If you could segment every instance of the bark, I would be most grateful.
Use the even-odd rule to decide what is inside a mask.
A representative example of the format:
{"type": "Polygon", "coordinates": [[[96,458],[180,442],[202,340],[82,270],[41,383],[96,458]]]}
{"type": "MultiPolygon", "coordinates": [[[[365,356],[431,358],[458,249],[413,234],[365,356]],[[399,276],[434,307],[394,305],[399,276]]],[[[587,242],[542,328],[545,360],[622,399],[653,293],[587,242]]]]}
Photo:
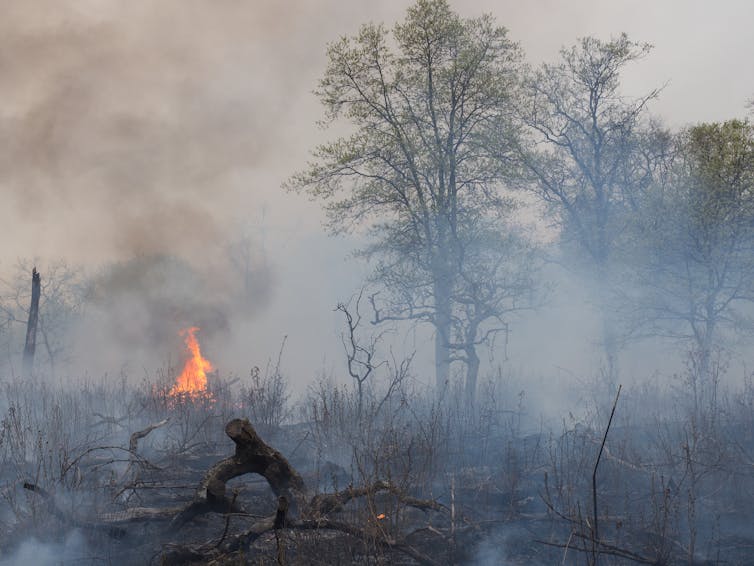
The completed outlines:
{"type": "Polygon", "coordinates": [[[36,346],[36,340],[39,309],[39,303],[41,292],[41,280],[39,272],[33,267],[32,276],[32,288],[31,299],[23,359],[24,374],[29,376],[33,369],[33,364],[36,346]]]}
{"type": "Polygon", "coordinates": [[[474,406],[476,393],[480,363],[479,355],[476,352],[476,348],[472,343],[472,346],[466,349],[466,373],[465,394],[467,406],[474,406]]]}
{"type": "Polygon", "coordinates": [[[295,517],[306,505],[306,489],[302,478],[279,452],[268,445],[260,438],[248,420],[234,419],[226,425],[225,432],[232,439],[236,446],[234,455],[217,463],[207,471],[196,492],[193,502],[173,519],[174,526],[180,526],[200,514],[213,511],[224,513],[234,509],[234,505],[226,496],[226,482],[235,477],[249,473],[256,473],[264,477],[277,497],[285,496],[290,505],[288,516],[295,517]]]}
{"type": "Polygon", "coordinates": [[[450,379],[450,349],[451,327],[451,301],[449,285],[443,276],[436,276],[434,286],[435,316],[434,324],[435,328],[435,358],[436,388],[438,397],[442,396],[446,390],[450,379]]]}

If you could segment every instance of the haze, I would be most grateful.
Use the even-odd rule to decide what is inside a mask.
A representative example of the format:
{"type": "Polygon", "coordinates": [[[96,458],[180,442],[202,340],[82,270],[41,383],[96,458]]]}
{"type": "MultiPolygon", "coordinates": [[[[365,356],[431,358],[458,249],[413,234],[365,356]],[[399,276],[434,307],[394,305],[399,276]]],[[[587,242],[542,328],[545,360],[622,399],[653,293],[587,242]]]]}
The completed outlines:
{"type": "MultiPolygon", "coordinates": [[[[310,149],[329,135],[315,124],[323,116],[312,91],[324,69],[326,44],[372,20],[391,24],[402,17],[410,2],[324,1],[204,1],[122,2],[99,0],[72,2],[7,0],[0,21],[0,185],[3,197],[0,220],[5,229],[0,244],[0,273],[9,274],[18,257],[40,258],[41,266],[58,258],[94,271],[104,264],[160,254],[181,258],[207,280],[192,290],[220,298],[192,297],[198,306],[210,302],[228,308],[235,294],[232,246],[245,243],[252,263],[258,300],[246,317],[234,317],[222,339],[215,344],[216,365],[241,371],[274,355],[283,336],[289,334],[287,370],[300,381],[339,357],[340,320],[331,309],[358,289],[366,268],[348,257],[356,241],[326,237],[318,204],[282,191],[279,185],[305,164],[310,149]]],[[[556,58],[558,49],[587,34],[606,38],[624,31],[634,40],[652,43],[655,51],[623,77],[626,94],[637,94],[667,84],[651,111],[672,128],[702,121],[718,121],[746,115],[746,103],[754,94],[754,45],[751,40],[754,5],[746,1],[645,1],[495,2],[478,0],[452,4],[464,17],[490,11],[520,44],[532,65],[556,58]]],[[[143,353],[149,351],[148,336],[132,336],[132,341],[144,340],[143,353]]],[[[577,363],[564,357],[552,365],[577,363]]]]}

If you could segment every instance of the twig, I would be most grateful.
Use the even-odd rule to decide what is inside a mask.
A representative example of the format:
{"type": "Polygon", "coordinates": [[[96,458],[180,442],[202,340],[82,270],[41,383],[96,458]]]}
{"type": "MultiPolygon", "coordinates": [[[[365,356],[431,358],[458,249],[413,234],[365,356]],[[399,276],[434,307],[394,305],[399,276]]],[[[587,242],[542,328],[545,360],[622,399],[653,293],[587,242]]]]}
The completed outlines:
{"type": "Polygon", "coordinates": [[[598,556],[597,547],[599,540],[597,498],[597,479],[596,481],[598,467],[602,456],[608,434],[614,415],[621,390],[622,385],[619,385],[615,399],[605,431],[593,472],[592,481],[593,509],[593,529],[592,552],[595,565],[596,565],[598,556]]]}
{"type": "Polygon", "coordinates": [[[603,541],[595,541],[592,536],[578,532],[572,532],[567,543],[560,543],[535,539],[534,542],[548,546],[565,549],[570,547],[575,550],[579,550],[583,552],[585,550],[574,545],[570,545],[571,539],[574,537],[595,543],[600,547],[600,553],[627,559],[640,564],[658,565],[658,561],[643,556],[630,551],[607,543],[603,541]]]}
{"type": "Polygon", "coordinates": [[[138,441],[143,438],[150,434],[152,431],[165,425],[170,421],[169,417],[159,422],[152,424],[142,430],[134,432],[130,437],[129,446],[130,451],[135,454],[137,450],[138,446],[138,441]]]}

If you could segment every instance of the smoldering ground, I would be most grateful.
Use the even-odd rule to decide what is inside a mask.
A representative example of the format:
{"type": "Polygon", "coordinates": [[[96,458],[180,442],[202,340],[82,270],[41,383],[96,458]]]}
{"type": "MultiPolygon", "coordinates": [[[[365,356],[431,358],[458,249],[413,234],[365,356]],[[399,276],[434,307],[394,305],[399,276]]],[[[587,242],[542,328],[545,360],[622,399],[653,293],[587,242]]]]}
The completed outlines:
{"type": "MultiPolygon", "coordinates": [[[[334,304],[356,294],[365,272],[346,257],[352,242],[326,240],[319,228],[320,209],[279,190],[280,183],[307,160],[307,150],[323,137],[313,122],[322,114],[310,93],[324,65],[324,45],[368,20],[400,20],[408,3],[326,2],[168,2],[152,6],[89,0],[65,7],[49,2],[8,2],[0,26],[0,144],[0,179],[4,200],[0,220],[10,235],[0,240],[0,268],[10,271],[17,256],[65,259],[85,268],[86,322],[67,333],[76,354],[64,375],[83,396],[66,404],[64,394],[40,382],[4,383],[2,453],[12,473],[36,474],[52,485],[78,481],[76,473],[59,473],[73,458],[106,442],[125,450],[129,433],[162,418],[173,409],[146,391],[114,390],[116,372],[152,376],[155,368],[179,364],[181,326],[200,324],[210,358],[224,371],[228,366],[243,372],[276,356],[283,334],[291,334],[282,364],[304,398],[294,414],[309,426],[298,436],[271,417],[270,427],[289,454],[346,484],[386,471],[436,489],[449,507],[452,500],[443,464],[468,480],[465,502],[495,501],[495,519],[530,502],[540,492],[542,469],[552,473],[557,509],[573,519],[590,492],[585,483],[613,391],[593,392],[600,370],[597,315],[589,308],[591,288],[572,275],[559,277],[559,289],[536,319],[513,325],[509,336],[488,351],[486,409],[473,416],[419,397],[432,364],[418,357],[389,396],[382,385],[369,392],[365,406],[385,428],[363,426],[362,403],[336,383],[312,383],[321,366],[345,376],[341,335],[343,320],[331,312],[334,304]],[[529,444],[519,437],[542,430],[542,413],[562,421],[529,444]],[[88,377],[105,375],[103,390],[87,385],[88,377]],[[513,384],[494,390],[511,375],[513,384]]],[[[542,5],[510,6],[497,16],[537,63],[596,28],[608,35],[627,28],[636,38],[656,42],[658,55],[636,72],[627,90],[639,93],[671,80],[657,108],[675,124],[736,114],[752,90],[729,52],[747,52],[747,31],[732,33],[721,12],[700,14],[699,4],[639,10],[632,4],[585,3],[579,9],[547,3],[548,19],[541,18],[542,5]],[[709,35],[716,63],[697,52],[702,29],[709,35]],[[667,68],[692,70],[679,78],[667,76],[667,68]],[[681,46],[668,56],[667,45],[681,46]]],[[[668,527],[662,544],[672,545],[671,529],[685,528],[705,487],[701,479],[685,492],[676,486],[703,456],[727,445],[728,429],[683,430],[681,409],[661,423],[658,442],[620,444],[611,453],[613,501],[639,500],[625,485],[646,487],[636,521],[650,516],[655,531],[668,527]]],[[[205,413],[178,412],[168,431],[154,434],[154,453],[171,480],[175,463],[207,458],[168,500],[185,502],[208,465],[233,451],[222,434],[223,421],[241,411],[251,414],[266,400],[247,378],[244,401],[229,397],[205,413]]],[[[121,465],[87,455],[80,475],[91,478],[103,493],[117,489],[121,465]]],[[[468,559],[496,563],[519,538],[520,529],[500,530],[500,547],[469,548],[468,559]]],[[[670,357],[662,350],[646,355],[625,354],[637,379],[670,357]]],[[[76,534],[41,547],[59,557],[78,545],[76,534]]],[[[744,415],[752,393],[729,397],[726,415],[744,415]]],[[[673,359],[678,399],[690,403],[682,365],[673,359]]],[[[431,348],[431,335],[416,332],[406,349],[431,348]]],[[[463,6],[464,14],[502,10],[496,3],[463,6]]],[[[28,518],[44,506],[24,501],[16,517],[28,518]]],[[[33,540],[14,550],[21,561],[38,545],[33,540]]],[[[359,525],[375,525],[376,518],[360,508],[359,525]]],[[[645,396],[654,400],[664,387],[650,382],[645,396]]],[[[649,422],[664,414],[659,402],[652,414],[636,413],[649,422]]],[[[742,10],[733,24],[744,27],[750,20],[742,10]]],[[[398,373],[381,366],[388,383],[398,373]]],[[[173,486],[160,475],[160,489],[173,486]]],[[[154,487],[141,482],[133,492],[154,487]]],[[[711,505],[712,516],[726,509],[711,505]]]]}

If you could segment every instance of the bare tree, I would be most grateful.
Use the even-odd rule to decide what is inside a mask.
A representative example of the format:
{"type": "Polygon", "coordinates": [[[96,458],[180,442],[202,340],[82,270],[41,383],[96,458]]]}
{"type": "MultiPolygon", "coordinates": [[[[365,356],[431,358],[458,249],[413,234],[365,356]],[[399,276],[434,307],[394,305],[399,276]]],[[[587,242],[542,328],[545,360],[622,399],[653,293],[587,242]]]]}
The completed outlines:
{"type": "MultiPolygon", "coordinates": [[[[61,261],[48,265],[45,270],[45,277],[40,281],[37,329],[38,336],[36,342],[43,347],[44,359],[53,374],[70,353],[71,328],[75,321],[79,319],[83,311],[85,291],[80,269],[61,261]]],[[[7,346],[10,352],[20,350],[23,339],[20,335],[29,320],[32,290],[28,284],[29,265],[39,263],[20,260],[16,268],[16,275],[11,279],[0,281],[0,312],[3,318],[3,324],[8,330],[7,339],[12,342],[7,346]],[[19,344],[14,348],[9,347],[13,343],[19,344]]]]}
{"type": "Polygon", "coordinates": [[[539,302],[541,296],[538,278],[538,259],[533,244],[512,228],[503,232],[496,224],[477,222],[474,227],[467,228],[473,234],[462,248],[463,265],[458,267],[460,276],[453,290],[453,300],[456,307],[453,313],[453,338],[451,345],[454,357],[464,362],[466,367],[465,394],[467,404],[472,405],[475,400],[480,364],[478,348],[482,346],[492,347],[499,333],[507,335],[514,316],[521,311],[534,308],[539,302]]]}
{"type": "Polygon", "coordinates": [[[37,328],[39,312],[39,303],[41,291],[41,277],[35,266],[32,270],[32,284],[31,297],[25,342],[23,364],[24,362],[24,372],[26,376],[30,375],[33,370],[33,363],[36,346],[37,328]]]}
{"type": "Polygon", "coordinates": [[[523,119],[535,134],[535,143],[522,154],[531,185],[540,196],[557,214],[562,230],[563,241],[573,246],[591,269],[599,287],[598,305],[603,317],[603,343],[610,380],[614,380],[617,367],[618,338],[615,322],[609,314],[609,283],[614,252],[625,229],[627,213],[634,206],[636,195],[648,186],[664,154],[666,135],[658,128],[643,128],[646,104],[658,95],[658,89],[634,100],[619,94],[620,74],[625,66],[644,57],[652,46],[632,42],[624,34],[607,42],[589,37],[580,40],[577,45],[561,51],[561,62],[555,65],[545,64],[527,81],[530,94],[522,111],[523,119]]]}
{"type": "Polygon", "coordinates": [[[362,417],[364,397],[364,388],[368,379],[381,364],[375,360],[376,348],[381,336],[380,334],[373,336],[365,344],[357,335],[362,319],[360,308],[363,293],[363,289],[356,298],[352,309],[350,304],[338,303],[336,310],[344,314],[346,325],[346,331],[341,337],[346,357],[348,372],[356,385],[358,398],[357,413],[358,420],[362,417]]]}

